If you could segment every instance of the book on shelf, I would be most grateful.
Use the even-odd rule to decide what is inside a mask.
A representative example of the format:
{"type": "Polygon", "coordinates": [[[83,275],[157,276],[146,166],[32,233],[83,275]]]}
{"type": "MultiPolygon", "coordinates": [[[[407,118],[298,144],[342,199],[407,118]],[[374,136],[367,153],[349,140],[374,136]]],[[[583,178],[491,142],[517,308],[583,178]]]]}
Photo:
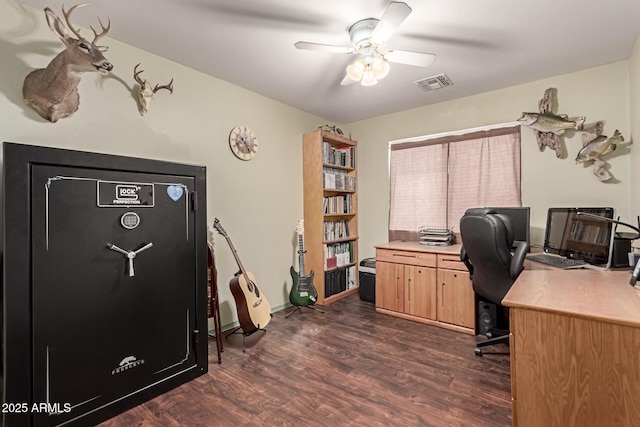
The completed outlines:
{"type": "Polygon", "coordinates": [[[344,220],[340,220],[336,221],[324,221],[324,229],[323,240],[334,240],[346,238],[350,236],[349,232],[348,221],[344,220]]]}
{"type": "Polygon", "coordinates": [[[338,264],[337,257],[333,256],[335,257],[329,257],[325,259],[325,270],[328,270],[336,268],[338,264]]]}
{"type": "Polygon", "coordinates": [[[324,244],[324,263],[325,269],[329,269],[353,263],[354,242],[351,241],[347,242],[324,244]]]}
{"type": "Polygon", "coordinates": [[[324,272],[325,286],[325,298],[345,291],[355,287],[355,267],[351,267],[339,268],[324,272]]]}
{"type": "Polygon", "coordinates": [[[354,191],[356,186],[356,178],[348,175],[348,174],[345,170],[337,169],[330,167],[325,166],[323,169],[323,181],[325,190],[354,191]]]}
{"type": "Polygon", "coordinates": [[[324,188],[331,189],[335,189],[336,187],[336,175],[331,173],[325,173],[324,176],[324,188]]]}
{"type": "Polygon", "coordinates": [[[355,262],[354,249],[355,248],[354,243],[353,241],[352,241],[347,242],[347,243],[349,258],[347,262],[350,263],[351,263],[355,262]]]}
{"type": "Polygon", "coordinates": [[[337,293],[345,291],[347,282],[346,279],[346,270],[347,269],[344,268],[336,270],[338,279],[337,288],[337,293]]]}
{"type": "Polygon", "coordinates": [[[355,168],[355,147],[345,147],[339,148],[335,147],[330,143],[326,141],[323,141],[323,147],[322,145],[323,153],[323,163],[328,164],[352,168],[355,168]]]}
{"type": "Polygon", "coordinates": [[[356,276],[355,270],[355,266],[351,266],[347,268],[347,290],[354,288],[356,285],[355,274],[356,276]]]}
{"type": "Polygon", "coordinates": [[[352,213],[353,207],[353,197],[350,193],[345,195],[331,196],[323,198],[323,208],[324,214],[348,214],[352,213]]]}

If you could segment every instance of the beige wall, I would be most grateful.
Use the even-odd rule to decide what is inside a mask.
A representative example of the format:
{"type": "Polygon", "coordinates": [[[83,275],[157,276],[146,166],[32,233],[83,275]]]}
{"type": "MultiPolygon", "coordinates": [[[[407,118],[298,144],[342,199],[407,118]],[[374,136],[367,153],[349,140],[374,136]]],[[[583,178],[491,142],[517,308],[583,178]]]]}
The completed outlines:
{"type": "MultiPolygon", "coordinates": [[[[54,124],[45,121],[23,104],[21,90],[24,77],[32,68],[44,67],[63,46],[47,26],[43,12],[18,6],[14,0],[0,1],[0,140],[148,158],[207,166],[207,213],[209,225],[218,217],[231,238],[246,268],[254,273],[261,288],[274,308],[288,303],[288,290],[291,285],[289,267],[295,259],[295,227],[303,214],[301,145],[302,134],[324,123],[322,119],[108,38],[102,43],[110,47],[106,55],[114,65],[114,71],[107,77],[86,73],[79,87],[80,107],[75,114],[54,124]],[[174,94],[159,91],[146,116],[139,115],[133,93],[133,67],[141,61],[148,81],[165,83],[174,77],[174,94]],[[254,128],[260,142],[260,152],[250,163],[236,159],[229,149],[228,135],[233,126],[243,124],[254,128]]],[[[215,242],[223,325],[236,320],[235,305],[227,284],[237,267],[225,240],[213,231],[208,237],[215,242]]]]}
{"type": "MultiPolygon", "coordinates": [[[[351,132],[358,141],[360,257],[374,256],[374,244],[387,241],[388,203],[388,141],[514,121],[525,111],[536,112],[538,102],[547,87],[557,87],[558,106],[556,112],[572,116],[585,115],[588,123],[604,120],[604,135],[611,135],[618,128],[628,141],[631,133],[629,111],[629,61],[624,61],[495,91],[343,125],[343,130],[351,132]]],[[[630,160],[628,142],[606,157],[615,180],[610,183],[602,183],[596,179],[590,166],[576,165],[574,161],[577,152],[582,146],[581,133],[570,131],[563,137],[567,155],[559,160],[549,149],[539,152],[533,130],[522,128],[522,181],[523,205],[532,207],[532,242],[542,244],[547,208],[551,206],[575,206],[598,205],[613,206],[623,218],[629,220],[637,210],[632,210],[630,201],[631,183],[630,160]]]]}

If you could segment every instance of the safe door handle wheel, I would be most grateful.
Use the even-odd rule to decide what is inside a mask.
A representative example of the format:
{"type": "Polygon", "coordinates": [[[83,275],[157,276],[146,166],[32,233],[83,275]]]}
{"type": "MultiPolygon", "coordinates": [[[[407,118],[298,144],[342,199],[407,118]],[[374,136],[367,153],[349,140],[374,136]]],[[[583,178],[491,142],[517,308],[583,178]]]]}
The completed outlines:
{"type": "Polygon", "coordinates": [[[152,247],[153,243],[150,242],[142,247],[134,251],[127,251],[111,243],[107,243],[107,247],[110,249],[120,253],[126,256],[128,260],[128,273],[129,277],[134,277],[135,273],[134,270],[134,265],[133,260],[137,254],[143,251],[152,247]]]}

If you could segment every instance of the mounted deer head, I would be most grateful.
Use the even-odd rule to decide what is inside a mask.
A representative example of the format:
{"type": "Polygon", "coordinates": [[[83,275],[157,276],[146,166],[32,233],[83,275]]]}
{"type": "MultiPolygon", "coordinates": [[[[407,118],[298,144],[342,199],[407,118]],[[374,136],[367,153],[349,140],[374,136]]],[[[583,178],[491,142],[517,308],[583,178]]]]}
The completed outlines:
{"type": "Polygon", "coordinates": [[[78,109],[79,99],[77,87],[81,79],[81,73],[95,71],[105,74],[112,70],[112,64],[104,57],[103,53],[109,47],[96,45],[97,41],[108,33],[111,22],[105,27],[100,19],[98,19],[102,30],[99,34],[91,27],[95,37],[91,43],[82,37],[78,29],[74,28],[70,21],[70,16],[74,10],[87,4],[79,4],[70,8],[68,12],[62,9],[68,28],[77,38],[70,36],[61,20],[56,16],[50,8],[45,8],[45,13],[49,27],[62,41],[67,48],[58,54],[44,69],[37,69],[28,74],[24,80],[23,89],[24,102],[35,110],[44,118],[54,123],[59,119],[72,115],[78,109]]]}
{"type": "Polygon", "coordinates": [[[134,68],[134,78],[139,85],[138,95],[139,105],[139,109],[141,116],[147,113],[150,103],[154,96],[157,91],[161,89],[167,89],[172,95],[173,89],[173,77],[171,81],[166,85],[159,86],[157,83],[153,89],[147,84],[146,79],[144,80],[140,78],[140,74],[145,71],[136,69],[142,64],[138,63],[134,68]]]}

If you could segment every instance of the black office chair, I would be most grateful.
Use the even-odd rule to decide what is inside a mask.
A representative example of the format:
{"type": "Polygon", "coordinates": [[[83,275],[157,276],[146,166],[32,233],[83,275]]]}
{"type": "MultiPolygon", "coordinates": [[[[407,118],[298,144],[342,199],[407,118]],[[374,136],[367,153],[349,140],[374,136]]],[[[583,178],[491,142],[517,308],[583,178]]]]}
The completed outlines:
{"type": "MultiPolygon", "coordinates": [[[[460,221],[460,232],[463,246],[461,250],[460,257],[469,270],[473,288],[476,294],[490,302],[500,305],[503,298],[523,269],[524,258],[528,250],[528,244],[524,242],[520,243],[512,254],[512,247],[514,240],[514,233],[510,218],[487,208],[473,208],[467,210],[460,221]]],[[[477,343],[475,350],[476,356],[482,356],[482,347],[500,343],[508,343],[509,335],[508,334],[477,343]]]]}

